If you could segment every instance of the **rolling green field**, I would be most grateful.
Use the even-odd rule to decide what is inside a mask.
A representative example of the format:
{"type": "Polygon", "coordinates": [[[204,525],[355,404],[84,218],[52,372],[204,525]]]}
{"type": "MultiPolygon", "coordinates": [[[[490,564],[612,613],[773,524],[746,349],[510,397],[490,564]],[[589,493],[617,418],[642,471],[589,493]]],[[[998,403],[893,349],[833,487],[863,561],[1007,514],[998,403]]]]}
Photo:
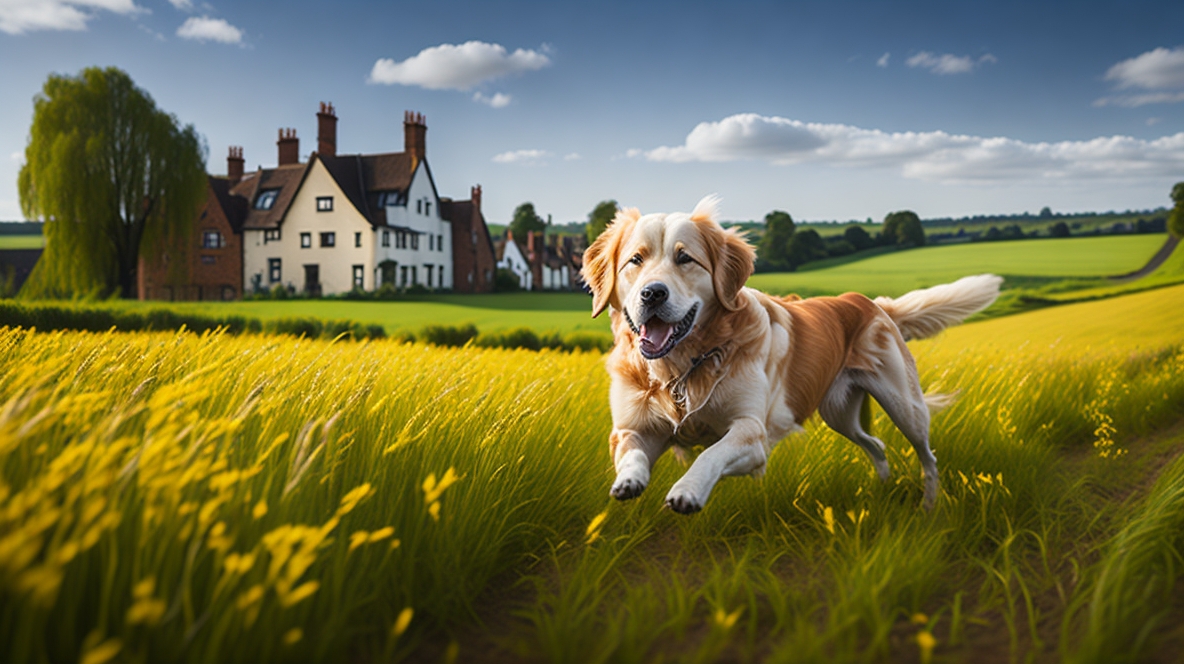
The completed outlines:
{"type": "Polygon", "coordinates": [[[23,249],[42,248],[44,245],[44,236],[40,235],[6,235],[0,234],[0,249],[23,249]]]}
{"type": "Polygon", "coordinates": [[[862,451],[816,422],[775,449],[763,479],[725,479],[702,513],[684,518],[661,508],[663,495],[683,469],[669,454],[658,463],[649,491],[627,504],[609,499],[607,379],[600,354],[433,348],[392,342],[345,343],[209,334],[36,333],[0,328],[0,659],[13,662],[218,661],[832,662],[1171,661],[1184,645],[1184,609],[1178,601],[1184,534],[1184,328],[1170,312],[1184,311],[1184,285],[1111,300],[1073,305],[967,325],[913,346],[925,387],[958,394],[957,402],[934,417],[932,438],[944,487],[935,511],[920,510],[920,473],[909,446],[879,413],[873,428],[886,442],[895,479],[880,484],[862,451]]]}
{"type": "MultiPolygon", "coordinates": [[[[749,286],[777,294],[795,292],[804,296],[836,294],[852,290],[872,295],[898,295],[913,289],[955,280],[962,276],[986,272],[1046,281],[1073,276],[1092,278],[1131,271],[1142,266],[1163,243],[1165,235],[1132,235],[1126,236],[970,244],[926,248],[883,255],[822,270],[793,273],[758,274],[749,279],[749,286]]],[[[428,295],[390,302],[330,300],[263,301],[166,303],[162,302],[106,301],[90,305],[140,310],[167,307],[181,312],[222,316],[238,315],[265,320],[309,316],[328,320],[345,319],[382,325],[389,334],[417,330],[429,324],[455,325],[473,323],[482,331],[527,327],[537,331],[609,331],[608,316],[590,319],[590,297],[580,293],[508,293],[487,295],[428,295]]],[[[1169,284],[1175,277],[1160,281],[1169,284]]]]}
{"type": "Polygon", "coordinates": [[[749,286],[775,294],[797,293],[803,296],[824,295],[855,291],[874,296],[883,295],[896,296],[914,289],[952,281],[962,276],[987,272],[1010,276],[1047,278],[1097,277],[1127,273],[1142,267],[1164,242],[1167,236],[1161,235],[1128,235],[966,244],[927,247],[888,254],[817,271],[756,274],[748,281],[749,286]]]}

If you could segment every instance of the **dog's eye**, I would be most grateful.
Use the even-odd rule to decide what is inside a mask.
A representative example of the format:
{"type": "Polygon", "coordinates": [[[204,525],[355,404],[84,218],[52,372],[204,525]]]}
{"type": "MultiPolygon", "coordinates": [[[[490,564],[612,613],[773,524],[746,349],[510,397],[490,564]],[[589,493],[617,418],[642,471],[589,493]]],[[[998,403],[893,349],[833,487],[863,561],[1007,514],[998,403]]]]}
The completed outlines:
{"type": "Polygon", "coordinates": [[[634,265],[641,265],[643,261],[641,254],[635,254],[630,260],[629,262],[634,265]]]}
{"type": "Polygon", "coordinates": [[[676,256],[676,264],[680,265],[689,263],[693,261],[692,257],[684,251],[680,250],[676,256]]]}

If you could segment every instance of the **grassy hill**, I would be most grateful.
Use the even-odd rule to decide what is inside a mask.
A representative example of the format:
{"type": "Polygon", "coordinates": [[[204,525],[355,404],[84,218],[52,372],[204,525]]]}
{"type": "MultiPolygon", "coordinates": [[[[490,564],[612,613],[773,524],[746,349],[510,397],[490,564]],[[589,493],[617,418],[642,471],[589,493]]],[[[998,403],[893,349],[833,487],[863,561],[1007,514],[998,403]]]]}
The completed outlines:
{"type": "Polygon", "coordinates": [[[962,276],[987,272],[1013,277],[1034,277],[1036,281],[1069,278],[1093,278],[1129,272],[1141,267],[1165,241],[1165,234],[1152,235],[1125,235],[965,244],[928,247],[882,255],[821,270],[786,273],[767,273],[754,275],[748,282],[749,286],[775,294],[796,293],[803,296],[835,294],[856,290],[872,296],[884,295],[896,296],[908,291],[954,280],[962,276]]]}

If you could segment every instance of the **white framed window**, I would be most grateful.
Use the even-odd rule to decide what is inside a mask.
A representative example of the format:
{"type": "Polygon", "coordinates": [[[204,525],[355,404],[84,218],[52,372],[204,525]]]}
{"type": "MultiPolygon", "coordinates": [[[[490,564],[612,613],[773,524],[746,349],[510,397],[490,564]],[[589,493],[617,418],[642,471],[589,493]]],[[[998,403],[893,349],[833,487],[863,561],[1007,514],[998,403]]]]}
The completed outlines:
{"type": "Polygon", "coordinates": [[[423,205],[424,201],[422,199],[418,199],[420,200],[417,200],[417,213],[422,215],[423,211],[423,205]]]}
{"type": "Polygon", "coordinates": [[[425,201],[425,214],[429,216],[431,215],[431,201],[425,201]]]}
{"type": "Polygon", "coordinates": [[[410,238],[411,242],[411,250],[418,250],[419,246],[419,233],[412,233],[410,238]]]}
{"type": "Polygon", "coordinates": [[[268,275],[269,283],[277,283],[281,281],[281,258],[268,258],[268,275]]]}
{"type": "Polygon", "coordinates": [[[383,230],[381,238],[381,245],[384,247],[390,247],[390,231],[383,230]]]}
{"type": "Polygon", "coordinates": [[[221,233],[215,230],[207,230],[202,232],[202,248],[209,249],[213,249],[222,248],[224,245],[224,239],[221,233]]]}
{"type": "Polygon", "coordinates": [[[438,233],[437,238],[437,248],[440,252],[444,251],[443,242],[443,235],[438,233]]]}
{"type": "Polygon", "coordinates": [[[352,279],[353,287],[357,289],[364,289],[364,265],[352,265],[352,279]]]}
{"type": "Polygon", "coordinates": [[[265,210],[270,210],[273,206],[280,190],[278,189],[267,189],[260,192],[255,202],[254,209],[265,210]]]}
{"type": "Polygon", "coordinates": [[[425,269],[426,283],[427,287],[432,287],[434,268],[433,264],[424,264],[425,269]]]}
{"type": "Polygon", "coordinates": [[[322,232],[320,235],[320,246],[330,248],[335,247],[335,232],[322,232]]]}
{"type": "Polygon", "coordinates": [[[300,235],[300,244],[301,248],[311,248],[312,244],[311,233],[307,232],[301,232],[300,235]]]}
{"type": "Polygon", "coordinates": [[[362,247],[362,232],[355,232],[354,237],[355,243],[355,247],[362,247]]]}
{"type": "Polygon", "coordinates": [[[266,243],[270,241],[279,241],[281,238],[281,229],[268,229],[264,231],[264,242],[266,243]]]}
{"type": "Polygon", "coordinates": [[[333,196],[316,197],[316,208],[318,212],[333,211],[333,196]]]}

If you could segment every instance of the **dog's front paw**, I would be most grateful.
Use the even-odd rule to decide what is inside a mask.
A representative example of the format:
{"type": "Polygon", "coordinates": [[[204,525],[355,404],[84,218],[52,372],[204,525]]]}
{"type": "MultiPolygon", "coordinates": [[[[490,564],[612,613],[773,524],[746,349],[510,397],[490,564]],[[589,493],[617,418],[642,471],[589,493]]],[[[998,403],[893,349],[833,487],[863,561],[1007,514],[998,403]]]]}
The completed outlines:
{"type": "Polygon", "coordinates": [[[703,507],[703,502],[690,492],[681,490],[676,487],[667,495],[665,502],[665,506],[677,513],[687,515],[700,511],[703,507]]]}
{"type": "Polygon", "coordinates": [[[611,496],[619,500],[627,500],[632,499],[640,495],[646,487],[646,483],[638,479],[630,477],[618,478],[614,483],[610,491],[611,496]]]}

